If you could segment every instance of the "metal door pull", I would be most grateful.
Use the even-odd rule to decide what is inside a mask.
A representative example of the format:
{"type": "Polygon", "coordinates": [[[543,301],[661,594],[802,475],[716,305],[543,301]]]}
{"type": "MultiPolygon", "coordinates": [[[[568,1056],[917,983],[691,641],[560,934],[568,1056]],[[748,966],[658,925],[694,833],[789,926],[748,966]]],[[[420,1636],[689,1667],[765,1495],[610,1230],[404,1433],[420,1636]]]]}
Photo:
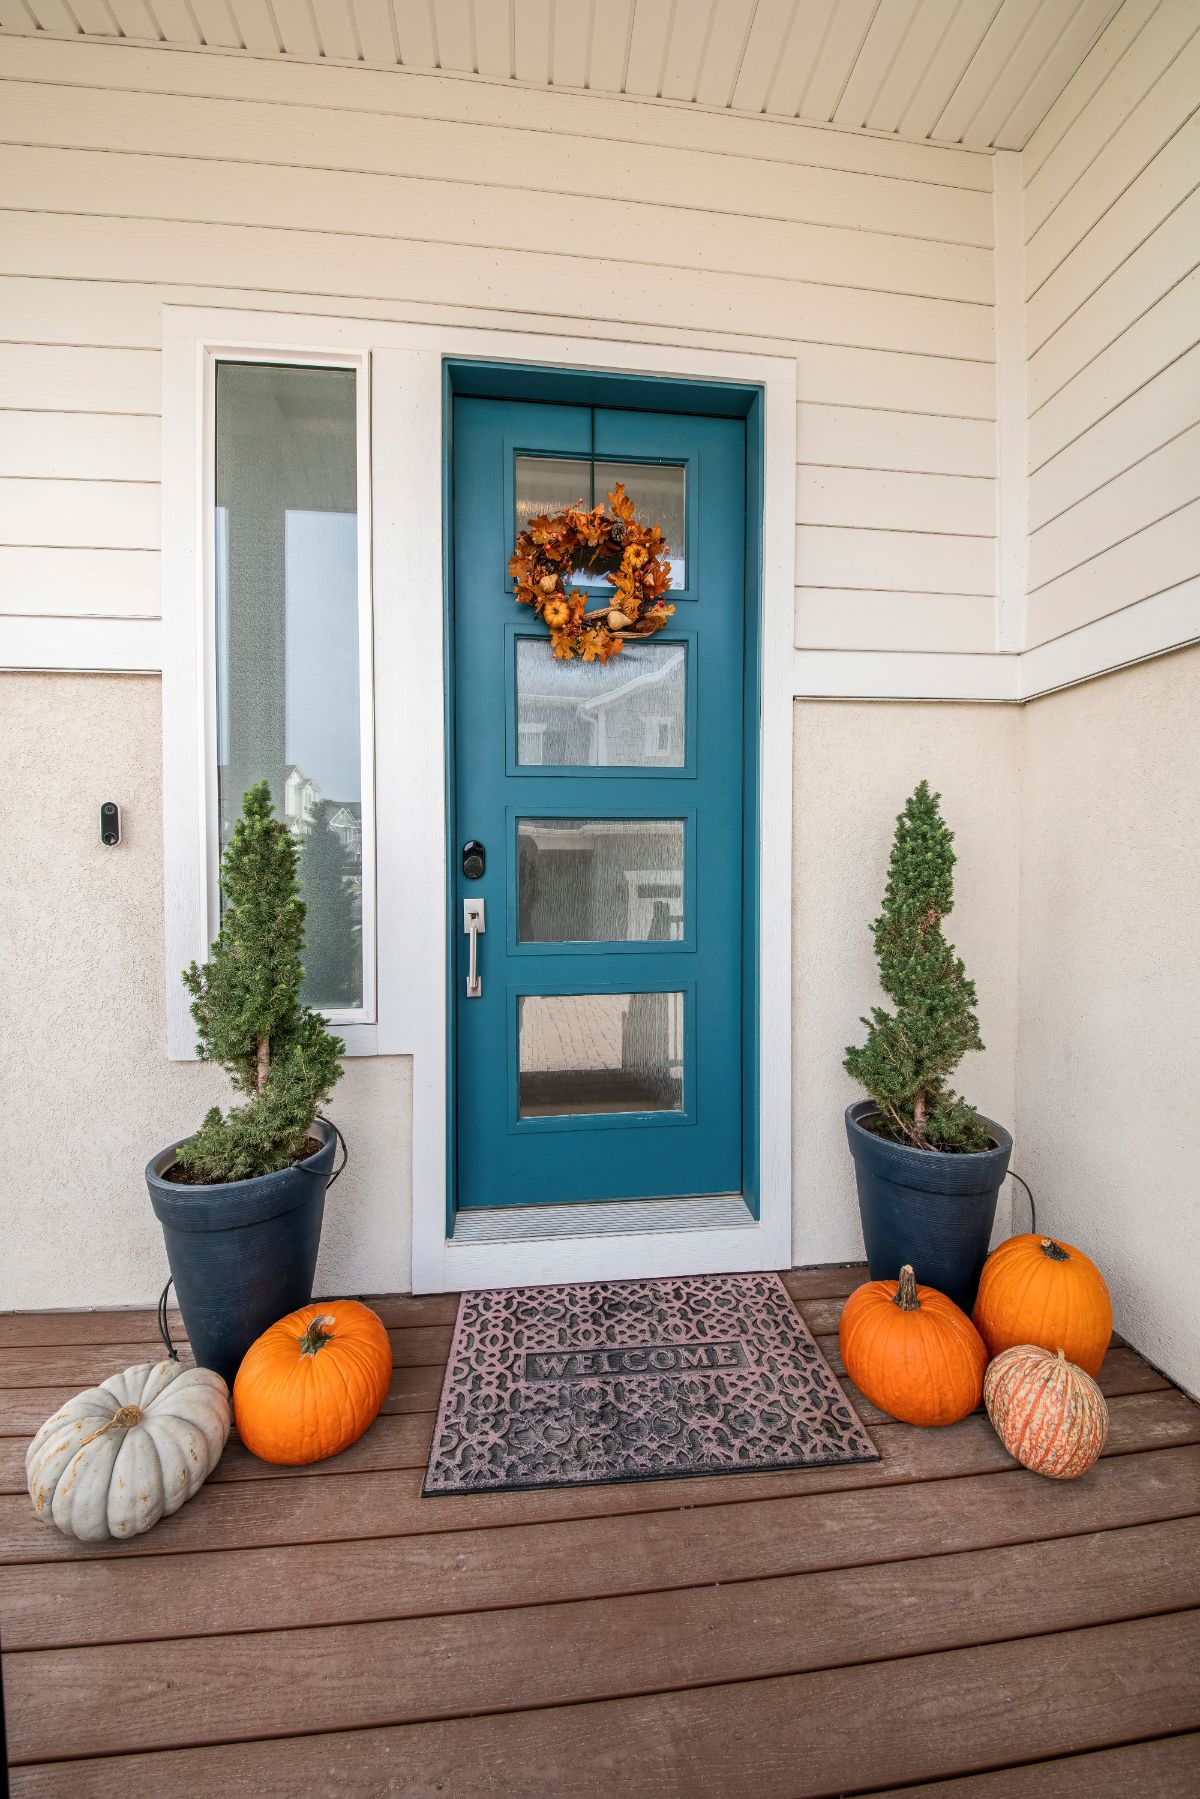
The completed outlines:
{"type": "Polygon", "coordinates": [[[469,999],[479,998],[482,994],[482,982],[478,970],[478,937],[486,932],[486,905],[482,898],[464,899],[464,932],[469,940],[469,964],[466,985],[466,994],[469,999]]]}

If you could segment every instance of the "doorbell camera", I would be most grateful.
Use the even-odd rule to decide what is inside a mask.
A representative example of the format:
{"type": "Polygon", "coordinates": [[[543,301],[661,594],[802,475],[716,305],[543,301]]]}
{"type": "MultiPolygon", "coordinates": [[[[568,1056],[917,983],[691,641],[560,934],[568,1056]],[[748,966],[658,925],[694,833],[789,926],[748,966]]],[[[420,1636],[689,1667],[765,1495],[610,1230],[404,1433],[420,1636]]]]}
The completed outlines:
{"type": "Polygon", "coordinates": [[[121,842],[121,825],[119,807],[114,801],[103,802],[100,809],[100,834],[102,844],[108,847],[115,847],[121,842]]]}

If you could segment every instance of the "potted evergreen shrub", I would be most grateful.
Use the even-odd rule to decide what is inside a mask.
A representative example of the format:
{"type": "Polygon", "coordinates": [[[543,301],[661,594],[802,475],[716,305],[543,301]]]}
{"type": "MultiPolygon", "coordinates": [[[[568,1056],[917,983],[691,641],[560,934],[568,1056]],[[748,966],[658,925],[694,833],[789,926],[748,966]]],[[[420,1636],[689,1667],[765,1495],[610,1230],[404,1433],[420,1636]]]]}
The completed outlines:
{"type": "Polygon", "coordinates": [[[872,1008],[864,1045],[847,1049],[844,1066],[870,1096],[846,1108],[846,1127],[854,1163],[869,1268],[872,1279],[897,1279],[902,1265],[911,1264],[920,1282],[938,1289],[970,1314],[990,1239],[999,1189],[1006,1175],[1012,1145],[1009,1133],[954,1092],[947,1083],[965,1053],[983,1048],[976,1011],[976,989],[940,927],[953,906],[953,834],[942,819],[938,796],[922,780],[898,817],[882,911],[872,926],[881,984],[896,1009],[872,1008]]]}
{"type": "Polygon", "coordinates": [[[266,781],[249,790],[221,864],[224,916],[208,962],[185,971],[202,1060],[221,1062],[244,1102],[227,1111],[212,1107],[198,1132],[158,1153],[145,1169],[151,1200],[164,1232],[171,1273],[196,1361],[232,1381],[245,1350],[269,1325],[311,1299],[324,1204],[335,1152],[336,1128],[317,1115],[341,1074],[342,1041],[329,1032],[321,1016],[301,1003],[305,912],[297,877],[298,849],[285,823],[276,818],[266,781]]]}

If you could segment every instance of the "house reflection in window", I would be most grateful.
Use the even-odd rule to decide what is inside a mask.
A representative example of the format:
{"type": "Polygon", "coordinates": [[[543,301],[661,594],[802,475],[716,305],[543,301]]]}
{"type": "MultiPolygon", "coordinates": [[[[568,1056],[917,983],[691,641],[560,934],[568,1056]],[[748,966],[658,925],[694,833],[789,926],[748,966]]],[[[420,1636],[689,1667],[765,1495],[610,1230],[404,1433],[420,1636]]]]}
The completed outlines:
{"type": "Polygon", "coordinates": [[[518,872],[518,935],[521,942],[671,942],[683,936],[684,821],[677,819],[519,818],[517,826],[518,872]]]}
{"type": "Polygon", "coordinates": [[[686,757],[686,644],[667,642],[630,642],[606,664],[554,660],[545,638],[519,638],[516,645],[517,759],[524,766],[684,767],[686,757]]]}

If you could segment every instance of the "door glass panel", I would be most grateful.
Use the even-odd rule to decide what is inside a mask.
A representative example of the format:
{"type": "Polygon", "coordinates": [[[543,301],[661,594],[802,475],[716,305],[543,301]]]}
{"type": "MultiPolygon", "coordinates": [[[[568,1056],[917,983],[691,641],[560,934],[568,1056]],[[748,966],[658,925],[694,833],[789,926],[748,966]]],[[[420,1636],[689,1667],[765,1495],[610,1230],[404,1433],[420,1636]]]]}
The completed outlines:
{"type": "Polygon", "coordinates": [[[525,995],[519,998],[519,1116],[524,1119],[550,1116],[681,1111],[683,1104],[683,996],[682,992],[621,994],[525,995]]]}
{"type": "MultiPolygon", "coordinates": [[[[648,526],[658,523],[666,540],[672,572],[671,589],[686,587],[685,467],[675,465],[516,455],[515,460],[515,492],[516,532],[523,531],[533,518],[579,504],[587,508],[603,503],[617,482],[622,482],[634,504],[636,521],[648,526]]],[[[579,571],[572,579],[581,587],[608,585],[603,567],[579,571]]]]}
{"type": "Polygon", "coordinates": [[[606,766],[678,768],[685,764],[686,644],[630,642],[606,664],[554,660],[546,637],[516,639],[517,762],[525,766],[606,766]]]}
{"type": "Polygon", "coordinates": [[[517,825],[518,875],[518,939],[522,942],[587,942],[594,941],[671,942],[683,937],[684,822],[670,819],[570,819],[521,818],[517,825]]]}

